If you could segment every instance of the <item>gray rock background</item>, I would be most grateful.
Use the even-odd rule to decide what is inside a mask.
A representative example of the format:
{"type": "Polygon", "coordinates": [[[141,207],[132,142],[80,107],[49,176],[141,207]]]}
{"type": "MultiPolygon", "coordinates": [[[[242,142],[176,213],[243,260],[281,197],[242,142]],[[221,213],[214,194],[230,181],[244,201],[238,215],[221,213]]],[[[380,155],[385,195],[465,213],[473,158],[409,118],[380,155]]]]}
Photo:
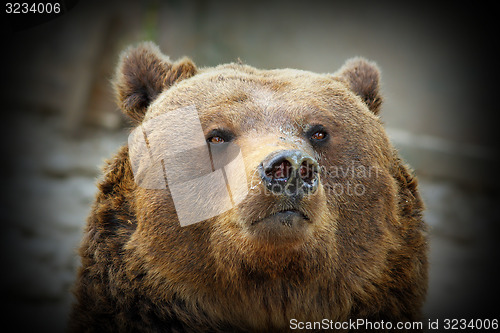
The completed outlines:
{"type": "Polygon", "coordinates": [[[377,62],[383,73],[382,87],[385,97],[382,114],[389,136],[420,178],[420,188],[427,207],[425,217],[430,227],[430,286],[425,311],[426,318],[499,318],[497,279],[495,275],[499,257],[496,242],[499,230],[498,156],[494,112],[488,101],[488,75],[486,39],[481,23],[488,11],[463,10],[459,8],[419,7],[354,3],[329,4],[315,1],[282,3],[257,1],[251,4],[201,1],[186,3],[178,1],[148,1],[98,4],[80,2],[66,14],[54,20],[27,30],[7,33],[6,40],[10,51],[3,55],[6,72],[2,86],[2,104],[7,126],[3,133],[3,182],[6,190],[2,198],[2,299],[8,310],[3,314],[22,330],[35,328],[39,331],[64,331],[72,299],[70,290],[79,261],[76,252],[95,192],[100,166],[126,141],[130,128],[115,106],[109,82],[120,50],[129,44],[146,39],[156,41],[172,59],[188,54],[200,67],[238,60],[262,68],[290,67],[321,72],[334,72],[350,57],[360,55],[377,62]]]}

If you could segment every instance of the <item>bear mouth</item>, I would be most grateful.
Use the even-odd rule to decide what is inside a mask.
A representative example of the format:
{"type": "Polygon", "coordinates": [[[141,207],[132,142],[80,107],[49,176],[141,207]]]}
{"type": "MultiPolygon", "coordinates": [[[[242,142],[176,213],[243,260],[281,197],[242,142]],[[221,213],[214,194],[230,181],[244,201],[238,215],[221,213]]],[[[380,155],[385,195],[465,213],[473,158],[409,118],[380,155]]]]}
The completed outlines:
{"type": "Polygon", "coordinates": [[[292,227],[300,221],[305,221],[309,222],[310,220],[308,216],[300,210],[296,209],[284,209],[279,211],[271,213],[271,214],[261,219],[255,221],[251,223],[252,226],[261,223],[275,223],[279,224],[280,223],[284,226],[288,227],[292,227]]]}
{"type": "Polygon", "coordinates": [[[266,216],[251,223],[248,230],[253,237],[258,240],[266,243],[275,245],[282,244],[291,244],[303,240],[308,231],[311,221],[309,217],[303,212],[297,209],[281,209],[283,210],[276,211],[266,216]]]}

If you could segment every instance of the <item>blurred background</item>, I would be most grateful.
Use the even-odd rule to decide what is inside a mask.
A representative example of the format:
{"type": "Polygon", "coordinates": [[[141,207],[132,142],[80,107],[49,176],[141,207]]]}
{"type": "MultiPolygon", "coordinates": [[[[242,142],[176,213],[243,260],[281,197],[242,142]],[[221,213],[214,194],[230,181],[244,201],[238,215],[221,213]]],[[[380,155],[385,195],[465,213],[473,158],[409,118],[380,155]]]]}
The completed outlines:
{"type": "Polygon", "coordinates": [[[1,164],[4,188],[2,196],[2,302],[9,309],[3,313],[20,331],[31,329],[54,332],[64,331],[72,299],[70,291],[79,261],[76,252],[95,192],[101,166],[127,139],[131,126],[116,107],[110,82],[120,51],[130,44],[145,40],[155,41],[173,60],[185,55],[191,57],[200,68],[240,60],[246,64],[265,69],[290,67],[324,73],[336,71],[349,57],[362,56],[376,62],[382,70],[382,88],[385,98],[381,115],[392,141],[419,177],[421,192],[427,207],[425,218],[430,227],[430,279],[428,299],[424,310],[426,318],[499,318],[497,268],[500,257],[496,243],[500,231],[497,108],[488,101],[494,97],[493,34],[485,24],[492,18],[493,8],[480,8],[384,4],[378,2],[292,1],[285,2],[191,1],[113,1],[102,3],[87,1],[65,1],[65,14],[44,23],[20,26],[4,20],[2,63],[2,114],[4,121],[1,164]]]}

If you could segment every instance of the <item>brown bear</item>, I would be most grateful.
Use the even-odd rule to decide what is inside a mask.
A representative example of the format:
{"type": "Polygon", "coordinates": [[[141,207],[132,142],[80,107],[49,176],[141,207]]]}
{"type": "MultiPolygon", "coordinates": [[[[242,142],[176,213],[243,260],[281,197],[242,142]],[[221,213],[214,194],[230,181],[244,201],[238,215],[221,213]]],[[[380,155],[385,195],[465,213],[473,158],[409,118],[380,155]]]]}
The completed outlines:
{"type": "Polygon", "coordinates": [[[399,324],[419,320],[427,288],[427,244],[426,225],[422,218],[423,204],[418,191],[416,179],[389,141],[378,115],[382,100],[379,89],[379,71],[376,65],[361,58],[351,59],[335,74],[320,74],[292,69],[260,70],[237,62],[210,68],[198,68],[187,57],[173,63],[152,43],[143,43],[123,51],[116,73],[115,85],[119,106],[137,128],[146,127],[136,138],[144,141],[162,177],[151,177],[158,185],[141,181],[153,169],[142,166],[148,153],[137,153],[137,144],[129,140],[106,165],[79,252],[82,262],[74,289],[76,299],[69,323],[71,331],[168,332],[256,332],[333,329],[341,331],[400,328],[399,324]],[[245,191],[234,190],[229,197],[218,195],[227,187],[215,185],[199,190],[191,180],[216,174],[224,176],[229,194],[234,178],[245,191]],[[230,143],[238,149],[222,164],[209,159],[208,172],[197,172],[202,165],[195,150],[210,151],[210,158],[230,143]],[[205,216],[197,207],[221,207],[222,201],[230,204],[205,216]],[[223,166],[238,158],[242,163],[230,170],[223,166]],[[162,150],[177,149],[177,155],[163,155],[162,150]],[[201,141],[202,145],[190,147],[190,142],[201,141]],[[191,122],[183,113],[197,116],[191,122]],[[160,125],[144,126],[157,120],[160,125]],[[178,191],[185,191],[186,196],[177,196],[178,191]]]}

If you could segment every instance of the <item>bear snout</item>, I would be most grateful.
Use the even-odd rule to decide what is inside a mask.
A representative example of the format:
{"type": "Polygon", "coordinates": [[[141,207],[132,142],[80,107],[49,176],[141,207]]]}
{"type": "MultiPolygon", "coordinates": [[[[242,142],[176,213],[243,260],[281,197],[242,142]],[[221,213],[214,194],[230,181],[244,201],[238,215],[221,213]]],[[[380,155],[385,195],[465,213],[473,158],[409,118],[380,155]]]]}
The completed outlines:
{"type": "Polygon", "coordinates": [[[295,200],[299,200],[313,193],[317,190],[319,181],[319,164],[315,159],[300,150],[282,150],[271,153],[267,156],[258,167],[260,176],[265,186],[271,193],[275,195],[287,197],[295,200]]]}

